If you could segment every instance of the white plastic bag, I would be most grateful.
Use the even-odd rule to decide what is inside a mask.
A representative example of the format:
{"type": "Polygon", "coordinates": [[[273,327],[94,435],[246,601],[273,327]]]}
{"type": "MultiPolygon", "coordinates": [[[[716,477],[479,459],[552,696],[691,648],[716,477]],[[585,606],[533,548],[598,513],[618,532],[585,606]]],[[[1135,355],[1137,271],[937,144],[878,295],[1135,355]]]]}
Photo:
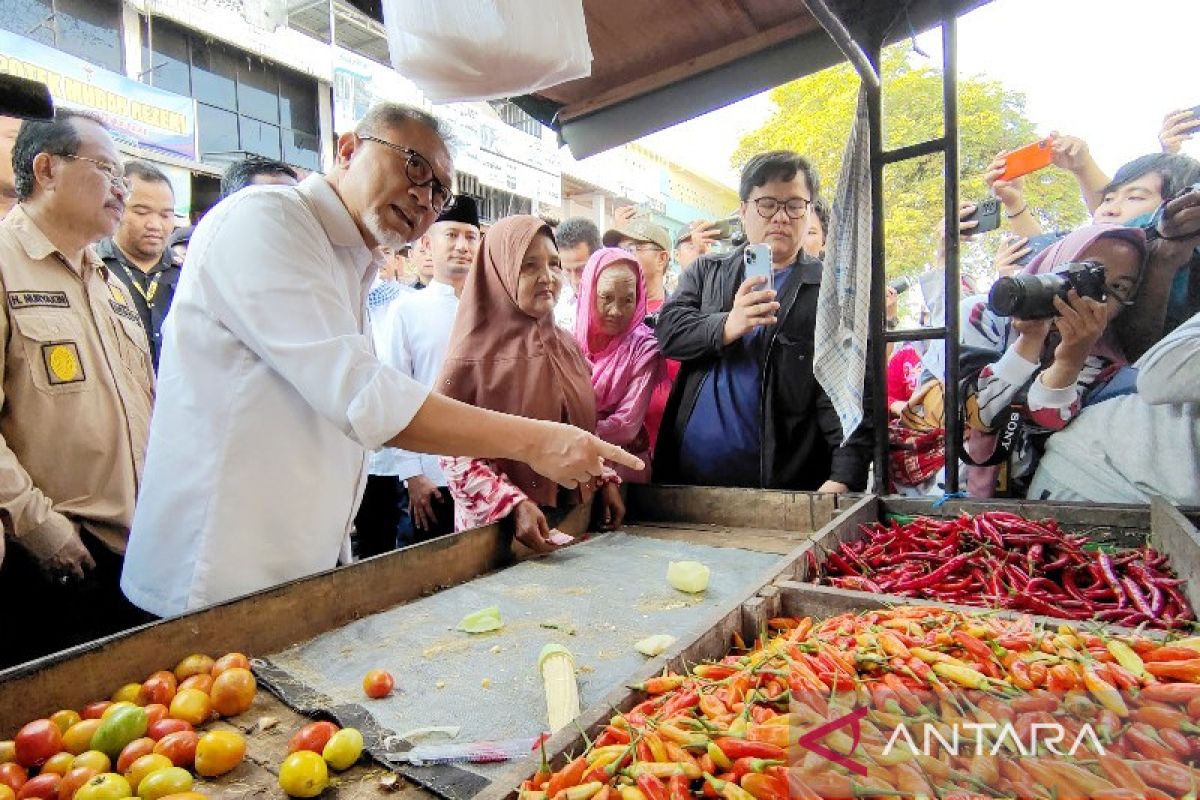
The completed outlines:
{"type": "Polygon", "coordinates": [[[581,0],[384,0],[383,8],[392,64],[398,73],[415,83],[432,102],[457,102],[517,96],[590,75],[592,58],[581,0]]]}

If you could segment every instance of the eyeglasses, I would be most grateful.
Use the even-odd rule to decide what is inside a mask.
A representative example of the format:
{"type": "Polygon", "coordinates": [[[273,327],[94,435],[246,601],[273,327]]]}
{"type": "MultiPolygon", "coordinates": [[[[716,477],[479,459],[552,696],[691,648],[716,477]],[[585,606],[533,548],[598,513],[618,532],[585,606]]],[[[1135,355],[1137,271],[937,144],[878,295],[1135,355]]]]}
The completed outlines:
{"type": "Polygon", "coordinates": [[[646,251],[659,252],[665,252],[662,248],[656,245],[648,243],[635,245],[631,244],[620,248],[632,252],[642,252],[646,251]]]}
{"type": "Polygon", "coordinates": [[[418,187],[431,186],[433,210],[440,213],[453,207],[455,198],[451,190],[438,180],[429,161],[415,150],[396,144],[375,136],[359,135],[358,138],[378,143],[407,156],[405,168],[407,178],[418,187]]]}
{"type": "Polygon", "coordinates": [[[98,170],[106,176],[110,183],[119,188],[125,188],[128,184],[124,170],[122,166],[111,162],[103,161],[73,154],[56,154],[61,157],[73,160],[86,161],[96,166],[98,170]]]}
{"type": "Polygon", "coordinates": [[[788,217],[794,220],[801,219],[811,205],[811,200],[800,198],[794,198],[784,201],[770,196],[756,198],[753,202],[759,215],[768,220],[774,217],[782,206],[785,210],[788,217]]]}

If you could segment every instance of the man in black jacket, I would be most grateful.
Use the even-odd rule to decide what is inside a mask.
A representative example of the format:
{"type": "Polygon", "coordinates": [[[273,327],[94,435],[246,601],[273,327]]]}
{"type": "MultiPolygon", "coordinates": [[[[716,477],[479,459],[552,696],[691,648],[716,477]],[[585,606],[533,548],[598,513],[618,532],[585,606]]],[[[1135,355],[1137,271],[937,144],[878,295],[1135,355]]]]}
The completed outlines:
{"type": "MultiPolygon", "coordinates": [[[[871,409],[865,408],[864,421],[843,446],[839,417],[813,375],[814,331],[822,264],[803,253],[802,247],[819,186],[816,172],[804,158],[790,151],[774,151],[754,156],[743,169],[740,184],[740,214],[748,244],[723,257],[702,256],[683,274],[679,287],[663,308],[655,330],[665,356],[683,363],[669,400],[655,454],[655,482],[788,489],[835,493],[865,490],[872,449],[871,409]],[[761,243],[770,245],[774,290],[766,288],[765,277],[745,279],[744,247],[761,243]]],[[[870,401],[869,375],[862,395],[870,401]]]]}

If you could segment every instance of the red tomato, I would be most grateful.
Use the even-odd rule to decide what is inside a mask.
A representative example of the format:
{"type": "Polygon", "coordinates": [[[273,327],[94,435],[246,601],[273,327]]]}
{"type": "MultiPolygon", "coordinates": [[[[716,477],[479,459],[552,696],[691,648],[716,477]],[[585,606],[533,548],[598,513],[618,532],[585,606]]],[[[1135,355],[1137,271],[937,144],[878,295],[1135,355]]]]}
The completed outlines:
{"type": "Polygon", "coordinates": [[[340,728],[332,722],[322,721],[308,724],[301,728],[292,738],[289,743],[288,753],[292,753],[302,750],[310,751],[321,754],[328,741],[340,728]]]}
{"type": "Polygon", "coordinates": [[[144,755],[151,754],[154,750],[157,741],[148,737],[144,737],[132,741],[122,749],[116,763],[116,772],[123,774],[127,772],[134,761],[144,755]]]}
{"type": "Polygon", "coordinates": [[[160,671],[151,675],[142,685],[139,695],[140,701],[144,704],[156,704],[169,705],[175,694],[178,686],[178,682],[173,672],[166,671],[160,671]]]}
{"type": "Polygon", "coordinates": [[[167,705],[152,703],[143,707],[147,717],[147,724],[151,725],[167,717],[168,713],[167,705]]]}
{"type": "Polygon", "coordinates": [[[56,773],[49,773],[44,775],[40,775],[27,781],[17,793],[17,800],[25,800],[29,798],[39,798],[43,800],[57,800],[62,776],[56,773]]]}
{"type": "Polygon", "coordinates": [[[93,777],[99,773],[95,769],[88,767],[79,767],[71,770],[64,776],[59,788],[58,800],[72,800],[76,792],[93,777]]]}
{"type": "Polygon", "coordinates": [[[15,792],[19,790],[28,779],[28,774],[26,769],[16,762],[7,762],[0,765],[0,784],[7,786],[15,792]]]}
{"type": "Polygon", "coordinates": [[[211,670],[211,675],[215,678],[228,669],[235,668],[250,669],[250,664],[248,659],[244,654],[237,652],[231,652],[218,659],[214,664],[211,670]]]}
{"type": "Polygon", "coordinates": [[[371,698],[378,699],[388,696],[392,692],[394,685],[394,680],[391,674],[382,670],[372,670],[367,673],[363,680],[363,688],[366,695],[371,698]]]}
{"type": "Polygon", "coordinates": [[[40,719],[26,724],[15,736],[15,750],[17,762],[26,767],[39,766],[51,757],[64,749],[62,733],[56,724],[47,719],[40,719]]]}
{"type": "Polygon", "coordinates": [[[237,667],[231,667],[222,672],[214,681],[210,695],[212,708],[222,716],[228,717],[243,713],[250,708],[255,696],[256,688],[256,680],[248,669],[237,667]]]}
{"type": "Polygon", "coordinates": [[[199,736],[193,731],[181,731],[169,734],[158,741],[154,748],[153,752],[163,755],[170,759],[175,766],[189,768],[193,765],[199,736]]]}
{"type": "Polygon", "coordinates": [[[165,718],[149,725],[147,729],[147,736],[152,739],[158,741],[170,734],[185,731],[194,731],[192,724],[183,720],[171,718],[165,718]]]}
{"type": "Polygon", "coordinates": [[[84,707],[81,712],[82,719],[100,719],[107,708],[112,705],[112,701],[102,700],[91,703],[84,707]]]}

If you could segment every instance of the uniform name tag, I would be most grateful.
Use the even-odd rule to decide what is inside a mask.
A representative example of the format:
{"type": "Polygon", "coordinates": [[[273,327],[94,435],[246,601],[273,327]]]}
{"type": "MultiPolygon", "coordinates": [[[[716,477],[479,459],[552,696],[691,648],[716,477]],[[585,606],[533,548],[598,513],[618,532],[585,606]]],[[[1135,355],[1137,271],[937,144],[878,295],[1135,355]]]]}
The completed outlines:
{"type": "Polygon", "coordinates": [[[121,304],[114,300],[110,299],[110,305],[114,312],[120,316],[141,326],[141,320],[137,312],[128,306],[121,304]]]}
{"type": "Polygon", "coordinates": [[[9,291],[7,295],[10,308],[15,309],[34,307],[69,308],[70,304],[66,293],[55,291],[9,291]]]}

